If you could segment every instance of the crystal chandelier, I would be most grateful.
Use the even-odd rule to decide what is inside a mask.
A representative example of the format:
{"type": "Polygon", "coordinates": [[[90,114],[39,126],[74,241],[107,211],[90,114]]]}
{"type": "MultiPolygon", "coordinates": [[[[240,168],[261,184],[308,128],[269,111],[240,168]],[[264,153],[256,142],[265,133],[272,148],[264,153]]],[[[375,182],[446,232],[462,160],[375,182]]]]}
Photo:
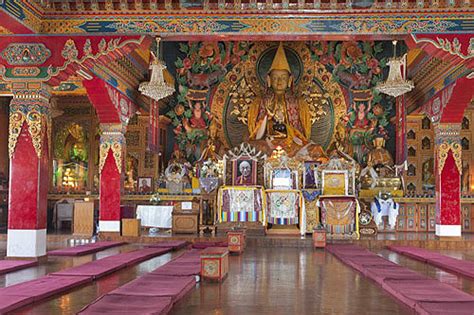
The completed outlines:
{"type": "Polygon", "coordinates": [[[406,74],[406,54],[399,58],[396,57],[396,48],[397,42],[396,40],[392,42],[394,46],[394,56],[388,62],[389,68],[389,72],[387,80],[377,85],[376,88],[379,92],[395,97],[402,95],[410,91],[414,88],[413,81],[405,80],[406,74]]]}
{"type": "Polygon", "coordinates": [[[157,38],[157,52],[155,56],[152,51],[153,60],[150,66],[151,73],[151,77],[149,82],[142,82],[139,86],[139,90],[143,95],[147,96],[156,101],[160,100],[174,93],[176,89],[172,85],[166,82],[163,74],[166,69],[166,67],[163,61],[159,60],[159,52],[160,38],[157,38]]]}

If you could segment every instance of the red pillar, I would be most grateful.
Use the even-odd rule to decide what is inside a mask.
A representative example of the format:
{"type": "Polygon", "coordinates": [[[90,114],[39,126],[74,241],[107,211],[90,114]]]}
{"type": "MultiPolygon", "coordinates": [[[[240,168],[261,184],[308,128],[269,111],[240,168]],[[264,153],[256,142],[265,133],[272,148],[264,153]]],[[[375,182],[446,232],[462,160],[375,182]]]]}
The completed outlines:
{"type": "Polygon", "coordinates": [[[122,173],[125,145],[124,129],[120,123],[118,124],[100,124],[102,134],[100,140],[100,159],[99,163],[100,177],[100,201],[99,230],[102,233],[120,233],[120,202],[122,187],[122,173]]]}
{"type": "Polygon", "coordinates": [[[47,197],[49,182],[48,158],[49,160],[48,134],[50,130],[50,120],[49,95],[45,87],[39,84],[32,84],[14,83],[14,87],[24,88],[20,90],[13,90],[14,96],[10,104],[9,127],[10,182],[9,189],[9,207],[7,257],[23,257],[36,258],[46,255],[46,227],[47,197]],[[32,85],[38,89],[31,89],[32,85]]]}
{"type": "Polygon", "coordinates": [[[461,191],[460,178],[462,171],[462,151],[460,133],[461,128],[460,124],[448,123],[439,123],[435,125],[435,159],[436,193],[436,236],[443,237],[461,237],[461,205],[460,201],[461,191]]]}

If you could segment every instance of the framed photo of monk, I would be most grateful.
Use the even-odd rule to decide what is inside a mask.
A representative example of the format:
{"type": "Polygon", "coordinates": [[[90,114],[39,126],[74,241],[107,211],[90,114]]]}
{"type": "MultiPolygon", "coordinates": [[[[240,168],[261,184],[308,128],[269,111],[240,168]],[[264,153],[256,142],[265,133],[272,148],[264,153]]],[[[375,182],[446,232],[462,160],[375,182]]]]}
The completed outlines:
{"type": "Polygon", "coordinates": [[[251,159],[246,158],[242,158],[233,161],[232,182],[233,186],[251,186],[257,184],[257,165],[256,161],[251,159]]]}
{"type": "Polygon", "coordinates": [[[145,193],[152,192],[153,187],[152,186],[152,178],[150,177],[139,177],[138,182],[138,191],[141,193],[145,193]]]}

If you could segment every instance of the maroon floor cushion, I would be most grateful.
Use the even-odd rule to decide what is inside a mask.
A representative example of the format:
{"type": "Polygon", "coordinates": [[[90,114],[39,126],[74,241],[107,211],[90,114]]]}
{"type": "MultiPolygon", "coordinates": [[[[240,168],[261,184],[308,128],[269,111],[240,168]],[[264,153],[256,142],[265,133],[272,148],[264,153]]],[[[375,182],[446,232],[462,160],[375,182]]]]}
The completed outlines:
{"type": "Polygon", "coordinates": [[[201,268],[200,264],[192,263],[174,263],[173,261],[160,267],[151,272],[151,274],[159,275],[180,276],[191,276],[200,274],[200,268],[201,268]]]}
{"type": "Polygon", "coordinates": [[[172,301],[170,297],[144,296],[129,295],[107,294],[98,299],[94,302],[81,310],[78,314],[85,314],[90,315],[95,314],[99,315],[106,314],[118,314],[141,315],[163,315],[168,314],[172,306],[172,301]]]}
{"type": "Polygon", "coordinates": [[[126,266],[126,262],[117,262],[103,259],[94,261],[81,265],[64,270],[59,271],[51,274],[53,275],[64,276],[87,276],[91,277],[95,279],[102,277],[106,275],[114,272],[126,266]]]}
{"type": "Polygon", "coordinates": [[[473,296],[455,288],[449,285],[445,284],[433,279],[417,280],[403,280],[387,279],[383,281],[382,288],[410,307],[414,309],[417,302],[474,302],[474,298],[473,296]]]}
{"type": "Polygon", "coordinates": [[[185,247],[188,243],[187,241],[181,241],[178,240],[174,241],[169,241],[161,242],[150,245],[149,246],[149,247],[156,248],[172,248],[173,250],[177,250],[185,247]]]}
{"type": "Polygon", "coordinates": [[[228,245],[229,244],[225,241],[209,241],[207,242],[197,242],[192,245],[193,248],[198,249],[204,249],[210,247],[227,247],[228,245]]]}
{"type": "MultiPolygon", "coordinates": [[[[53,276],[49,275],[33,280],[20,283],[0,289],[0,297],[7,297],[11,296],[14,301],[18,296],[22,296],[26,299],[24,301],[26,304],[34,302],[40,301],[46,298],[71,289],[78,286],[88,283],[92,281],[91,277],[83,277],[53,276]]],[[[4,302],[10,303],[7,298],[4,302]]],[[[1,310],[3,307],[3,302],[0,308],[1,310]]],[[[20,307],[25,304],[16,306],[20,307]]]]}
{"type": "Polygon", "coordinates": [[[474,314],[474,302],[420,302],[416,304],[415,309],[418,314],[425,315],[470,315],[474,314]]]}
{"type": "Polygon", "coordinates": [[[113,261],[124,264],[128,266],[135,264],[142,261],[150,259],[157,256],[165,254],[172,250],[169,248],[146,248],[142,249],[108,257],[101,260],[113,261]]]}
{"type": "Polygon", "coordinates": [[[427,279],[426,277],[413,271],[403,267],[396,265],[385,265],[383,266],[377,265],[375,266],[365,266],[363,270],[363,274],[369,278],[382,285],[383,281],[387,279],[427,279]]]}
{"type": "Polygon", "coordinates": [[[14,260],[0,260],[0,275],[18,270],[27,268],[35,266],[38,264],[36,261],[15,260],[14,260]]]}
{"type": "Polygon", "coordinates": [[[466,276],[474,279],[474,262],[461,260],[446,256],[443,256],[436,259],[428,259],[428,263],[445,270],[466,276]]]}
{"type": "Polygon", "coordinates": [[[142,296],[166,296],[171,297],[173,302],[176,302],[194,288],[196,282],[194,276],[182,277],[147,274],[112,291],[111,294],[135,295],[142,296]]]}
{"type": "Polygon", "coordinates": [[[49,250],[48,255],[53,256],[77,256],[84,255],[96,252],[107,249],[113,247],[125,244],[124,242],[102,241],[101,242],[91,243],[77,246],[73,247],[50,251],[49,250]]]}
{"type": "Polygon", "coordinates": [[[374,254],[371,256],[357,256],[349,258],[342,259],[344,263],[345,263],[360,272],[363,273],[365,269],[365,267],[370,266],[396,266],[396,264],[382,257],[381,257],[374,254]]]}
{"type": "Polygon", "coordinates": [[[0,295],[0,314],[4,314],[20,308],[33,302],[33,297],[29,297],[18,295],[0,295]]]}
{"type": "Polygon", "coordinates": [[[414,259],[419,260],[426,262],[429,259],[433,258],[435,259],[439,257],[441,255],[438,253],[432,252],[425,249],[411,246],[387,246],[388,249],[406,256],[410,257],[414,259]]]}

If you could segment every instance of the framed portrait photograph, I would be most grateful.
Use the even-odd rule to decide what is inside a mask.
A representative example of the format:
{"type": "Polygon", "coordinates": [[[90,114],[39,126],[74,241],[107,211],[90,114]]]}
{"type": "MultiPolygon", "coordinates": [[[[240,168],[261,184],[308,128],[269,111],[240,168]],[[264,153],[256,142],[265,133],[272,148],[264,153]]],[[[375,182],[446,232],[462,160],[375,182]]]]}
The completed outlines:
{"type": "Polygon", "coordinates": [[[233,161],[232,182],[233,186],[249,186],[257,184],[257,172],[256,168],[257,164],[255,160],[244,158],[233,161]]]}
{"type": "Polygon", "coordinates": [[[304,168],[303,187],[304,189],[313,188],[318,188],[319,184],[317,169],[317,167],[322,163],[320,162],[312,161],[308,161],[304,163],[304,168]]]}
{"type": "Polygon", "coordinates": [[[138,180],[138,192],[146,193],[151,192],[153,191],[152,182],[152,177],[139,177],[138,180]]]}
{"type": "Polygon", "coordinates": [[[294,176],[291,171],[290,169],[274,169],[272,175],[272,188],[275,189],[292,189],[294,188],[295,180],[294,176]]]}

